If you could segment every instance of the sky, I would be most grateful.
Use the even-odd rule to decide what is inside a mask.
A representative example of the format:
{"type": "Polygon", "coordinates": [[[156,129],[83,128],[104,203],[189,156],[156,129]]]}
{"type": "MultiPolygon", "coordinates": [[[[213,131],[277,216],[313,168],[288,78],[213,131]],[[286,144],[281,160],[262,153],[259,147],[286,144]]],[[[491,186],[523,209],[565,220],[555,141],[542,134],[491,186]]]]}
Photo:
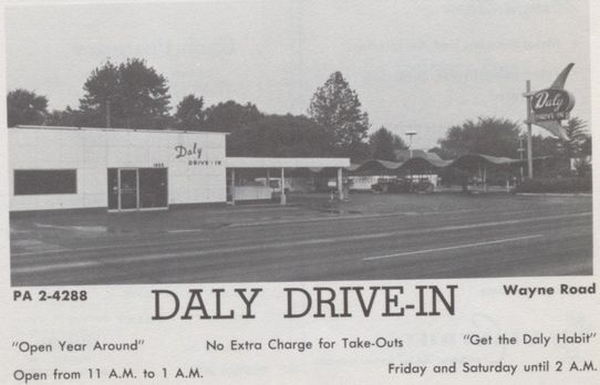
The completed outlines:
{"type": "Polygon", "coordinates": [[[568,62],[576,63],[565,86],[575,97],[576,103],[571,115],[590,121],[590,74],[589,13],[587,0],[473,0],[317,1],[110,2],[93,4],[83,1],[69,3],[24,1],[6,8],[7,89],[24,88],[48,97],[50,110],[77,107],[83,84],[91,71],[109,59],[117,64],[131,57],[143,58],[169,81],[172,108],[187,94],[202,96],[207,106],[231,99],[241,103],[252,102],[264,113],[306,114],[313,93],[335,71],[340,71],[358,95],[364,111],[368,112],[373,131],[383,125],[400,136],[415,130],[414,148],[431,149],[450,126],[463,124],[464,120],[490,116],[522,122],[526,112],[524,93],[526,80],[530,79],[534,90],[548,87],[568,62]]]}

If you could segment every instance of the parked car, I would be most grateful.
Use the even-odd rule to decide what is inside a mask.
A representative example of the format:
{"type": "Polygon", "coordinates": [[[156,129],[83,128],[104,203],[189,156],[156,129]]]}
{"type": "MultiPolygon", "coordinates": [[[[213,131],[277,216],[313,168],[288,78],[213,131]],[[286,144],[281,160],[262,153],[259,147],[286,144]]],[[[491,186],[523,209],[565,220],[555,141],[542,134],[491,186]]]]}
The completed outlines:
{"type": "Polygon", "coordinates": [[[434,191],[434,187],[432,183],[426,179],[422,179],[415,181],[409,178],[396,178],[394,179],[379,179],[377,183],[372,185],[371,188],[374,192],[383,193],[428,193],[434,191]]]}

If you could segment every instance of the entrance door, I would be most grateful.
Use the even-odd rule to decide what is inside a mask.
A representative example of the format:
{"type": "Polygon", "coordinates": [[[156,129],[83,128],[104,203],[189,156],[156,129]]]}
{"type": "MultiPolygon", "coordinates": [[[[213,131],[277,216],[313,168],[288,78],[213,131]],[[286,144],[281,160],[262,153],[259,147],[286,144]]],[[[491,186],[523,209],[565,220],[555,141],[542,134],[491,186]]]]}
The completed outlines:
{"type": "Polygon", "coordinates": [[[168,207],[168,181],[166,168],[109,168],[107,176],[108,186],[108,207],[109,211],[149,210],[154,209],[163,209],[168,207]]]}
{"type": "Polygon", "coordinates": [[[139,168],[139,201],[141,209],[158,208],[163,208],[167,207],[168,199],[167,195],[168,191],[167,184],[167,168],[139,168]]]}
{"type": "Polygon", "coordinates": [[[138,190],[138,169],[119,169],[120,176],[120,184],[119,188],[120,198],[120,210],[134,210],[139,207],[138,190]]]}

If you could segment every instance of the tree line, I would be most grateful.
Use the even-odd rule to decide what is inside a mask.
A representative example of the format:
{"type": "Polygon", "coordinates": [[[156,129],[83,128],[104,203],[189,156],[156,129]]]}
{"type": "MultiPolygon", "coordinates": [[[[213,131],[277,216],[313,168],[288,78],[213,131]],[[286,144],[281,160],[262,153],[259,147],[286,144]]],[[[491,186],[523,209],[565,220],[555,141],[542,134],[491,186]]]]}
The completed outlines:
{"type": "Polygon", "coordinates": [[[370,126],[368,114],[363,111],[357,92],[353,90],[339,71],[332,73],[323,85],[317,89],[310,102],[306,115],[280,115],[263,113],[252,103],[241,104],[232,100],[205,107],[204,98],[191,93],[183,97],[171,113],[168,79],[140,58],[131,58],[117,64],[108,61],[93,69],[83,85],[83,94],[76,109],[68,106],[63,110],[48,111],[48,99],[32,91],[17,89],[8,93],[8,125],[28,124],[58,126],[129,128],[134,129],[173,129],[230,132],[227,151],[229,155],[282,156],[349,156],[355,160],[375,157],[394,158],[394,150],[406,147],[401,138],[383,127],[368,136],[370,126]]]}
{"type": "MultiPolygon", "coordinates": [[[[243,104],[230,100],[205,107],[204,97],[191,94],[184,96],[176,105],[172,113],[168,79],[140,58],[130,58],[118,64],[107,61],[91,71],[83,86],[83,94],[76,109],[68,106],[63,110],[48,111],[48,98],[29,90],[15,89],[7,94],[8,125],[29,124],[35,125],[145,129],[171,129],[230,132],[227,144],[228,156],[347,156],[356,162],[371,158],[395,161],[398,151],[408,148],[402,138],[383,126],[369,134],[371,126],[367,112],[363,110],[358,94],[339,71],[332,73],[324,83],[318,87],[309,102],[306,114],[298,115],[265,114],[250,102],[243,104]]],[[[519,123],[499,118],[485,117],[448,128],[445,136],[438,141],[439,146],[430,150],[444,159],[451,159],[466,153],[475,153],[518,158],[522,133],[519,123]]],[[[568,141],[538,136],[534,136],[534,152],[536,156],[575,157],[591,153],[591,141],[586,130],[586,123],[575,117],[567,123],[568,141]]]]}
{"type": "MultiPolygon", "coordinates": [[[[475,153],[517,159],[526,159],[526,136],[518,123],[505,119],[487,117],[474,120],[467,120],[463,124],[450,127],[446,132],[446,136],[438,141],[439,146],[429,150],[436,153],[443,159],[453,159],[468,153],[475,153]]],[[[587,128],[587,123],[578,117],[573,117],[567,121],[565,128],[566,134],[566,139],[561,139],[548,136],[532,135],[532,151],[534,157],[549,157],[554,159],[554,165],[551,170],[546,170],[546,174],[567,176],[572,174],[570,163],[571,159],[576,159],[576,173],[582,175],[589,174],[591,170],[589,159],[592,149],[591,137],[587,128]]]]}

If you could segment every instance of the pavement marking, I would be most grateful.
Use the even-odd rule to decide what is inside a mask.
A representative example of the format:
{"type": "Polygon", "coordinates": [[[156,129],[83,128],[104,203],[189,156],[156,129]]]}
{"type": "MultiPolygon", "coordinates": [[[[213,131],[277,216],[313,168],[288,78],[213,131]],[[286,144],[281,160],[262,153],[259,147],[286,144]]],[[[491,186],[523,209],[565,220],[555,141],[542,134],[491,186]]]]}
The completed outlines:
{"type": "Polygon", "coordinates": [[[102,263],[94,261],[81,261],[79,262],[73,262],[56,264],[48,265],[41,265],[22,267],[12,268],[11,271],[12,274],[21,274],[41,272],[66,269],[86,267],[98,266],[102,263]]]}
{"type": "Polygon", "coordinates": [[[105,233],[107,230],[106,226],[70,226],[56,225],[48,224],[34,223],[35,227],[46,228],[51,228],[65,230],[73,231],[92,232],[100,232],[105,233]]]}
{"type": "Polygon", "coordinates": [[[69,250],[65,248],[56,244],[51,243],[43,241],[36,239],[18,239],[11,241],[11,245],[25,249],[33,252],[38,251],[45,251],[50,250],[54,252],[61,251],[65,251],[69,250]]]}
{"type": "Polygon", "coordinates": [[[445,211],[417,212],[405,212],[383,213],[368,214],[340,215],[320,217],[293,219],[283,219],[275,220],[259,221],[236,223],[232,223],[227,227],[245,227],[265,225],[286,224],[305,223],[325,221],[340,220],[366,219],[404,216],[410,216],[448,214],[455,214],[471,212],[481,210],[475,209],[462,209],[460,210],[445,211]]]}
{"type": "Polygon", "coordinates": [[[377,256],[363,258],[364,261],[369,261],[392,258],[410,255],[430,253],[435,252],[452,250],[477,247],[496,244],[519,241],[521,240],[537,238],[545,236],[541,234],[537,234],[535,235],[525,236],[488,241],[465,244],[445,247],[405,252],[400,253],[377,256]]]}
{"type": "Polygon", "coordinates": [[[75,248],[48,249],[40,251],[31,251],[11,253],[11,256],[17,257],[20,256],[35,256],[51,254],[58,254],[68,252],[88,252],[117,249],[125,249],[141,247],[146,247],[170,245],[180,245],[188,243],[194,243],[208,241],[208,238],[195,238],[191,240],[182,240],[163,242],[149,242],[133,244],[113,245],[95,246],[91,247],[75,248]]]}

